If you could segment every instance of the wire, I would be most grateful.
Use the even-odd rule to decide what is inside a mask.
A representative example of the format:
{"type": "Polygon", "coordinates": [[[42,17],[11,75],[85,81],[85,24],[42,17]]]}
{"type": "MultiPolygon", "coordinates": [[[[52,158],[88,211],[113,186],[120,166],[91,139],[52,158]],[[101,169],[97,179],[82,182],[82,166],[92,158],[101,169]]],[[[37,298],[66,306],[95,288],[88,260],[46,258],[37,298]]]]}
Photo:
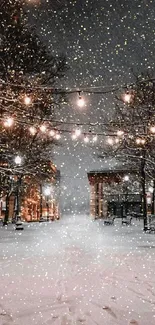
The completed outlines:
{"type": "Polygon", "coordinates": [[[10,86],[14,88],[20,88],[25,90],[26,89],[30,91],[35,90],[43,90],[47,92],[51,92],[54,94],[64,94],[81,93],[81,92],[85,93],[102,94],[106,94],[111,93],[119,91],[118,90],[131,88],[135,86],[135,84],[139,84],[144,83],[151,82],[155,81],[155,78],[149,78],[147,79],[136,81],[136,83],[130,83],[119,85],[117,84],[105,86],[106,85],[96,86],[80,87],[76,87],[70,88],[72,87],[62,88],[58,88],[43,86],[44,85],[35,87],[29,85],[13,83],[6,82],[1,79],[0,80],[2,86],[7,85],[5,86],[10,86]],[[107,90],[106,89],[106,88],[111,88],[107,90]]]}

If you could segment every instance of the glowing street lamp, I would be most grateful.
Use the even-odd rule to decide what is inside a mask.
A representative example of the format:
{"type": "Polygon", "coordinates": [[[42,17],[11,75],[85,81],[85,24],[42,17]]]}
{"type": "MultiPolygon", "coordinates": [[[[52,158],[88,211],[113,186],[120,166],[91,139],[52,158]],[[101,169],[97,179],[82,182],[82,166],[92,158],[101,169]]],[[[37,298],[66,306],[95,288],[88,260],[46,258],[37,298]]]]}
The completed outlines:
{"type": "Polygon", "coordinates": [[[124,177],[124,181],[129,181],[129,175],[125,175],[124,177]]]}
{"type": "Polygon", "coordinates": [[[44,193],[47,197],[48,196],[51,194],[51,189],[48,187],[44,189],[44,193]]]}
{"type": "MultiPolygon", "coordinates": [[[[18,224],[18,220],[20,220],[21,216],[20,217],[21,211],[21,204],[20,191],[21,185],[22,177],[21,175],[17,177],[16,195],[16,211],[15,218],[18,224]]],[[[22,161],[22,158],[18,155],[17,155],[14,160],[15,164],[17,165],[21,165],[22,161]]]]}

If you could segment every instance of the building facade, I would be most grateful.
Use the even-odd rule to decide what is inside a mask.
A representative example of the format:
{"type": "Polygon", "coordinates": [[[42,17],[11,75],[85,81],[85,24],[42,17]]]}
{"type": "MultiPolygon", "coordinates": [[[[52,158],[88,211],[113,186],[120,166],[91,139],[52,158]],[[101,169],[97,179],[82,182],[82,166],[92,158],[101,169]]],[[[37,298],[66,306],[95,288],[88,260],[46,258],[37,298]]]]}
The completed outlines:
{"type": "Polygon", "coordinates": [[[88,172],[88,178],[90,186],[90,213],[91,217],[95,219],[100,218],[106,218],[109,213],[117,216],[122,217],[129,212],[133,212],[141,213],[142,209],[142,198],[140,192],[140,185],[138,181],[138,175],[137,171],[121,170],[103,170],[99,171],[92,171],[88,172]]]}

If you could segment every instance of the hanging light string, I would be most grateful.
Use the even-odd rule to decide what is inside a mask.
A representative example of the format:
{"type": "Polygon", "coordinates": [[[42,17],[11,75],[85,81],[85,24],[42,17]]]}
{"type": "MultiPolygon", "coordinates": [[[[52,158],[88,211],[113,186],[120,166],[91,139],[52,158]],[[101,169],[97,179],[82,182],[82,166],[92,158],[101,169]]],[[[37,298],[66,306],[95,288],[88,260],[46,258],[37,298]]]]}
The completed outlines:
{"type": "Polygon", "coordinates": [[[116,84],[111,85],[91,86],[72,87],[60,88],[49,87],[41,85],[39,86],[31,86],[31,84],[22,84],[7,82],[0,79],[0,87],[8,86],[13,88],[17,88],[31,91],[40,90],[53,93],[54,94],[68,94],[79,93],[100,94],[104,94],[113,93],[123,89],[127,89],[132,88],[136,85],[138,84],[151,82],[155,81],[155,78],[147,78],[147,79],[136,81],[136,83],[133,83],[135,82],[120,85],[116,84]]]}
{"type": "MultiPolygon", "coordinates": [[[[60,139],[62,135],[66,134],[70,134],[73,141],[74,140],[83,139],[85,143],[92,142],[97,142],[98,137],[103,137],[107,138],[107,143],[111,146],[116,145],[130,137],[130,132],[126,132],[122,130],[117,126],[116,130],[108,131],[96,132],[90,129],[90,127],[98,126],[95,122],[94,126],[93,123],[85,123],[65,122],[56,120],[57,125],[59,121],[59,125],[57,127],[56,122],[54,126],[49,123],[45,121],[40,121],[40,123],[35,124],[33,123],[13,118],[12,116],[7,118],[0,118],[1,121],[6,130],[10,130],[11,131],[16,123],[20,125],[24,128],[26,126],[27,130],[29,130],[30,135],[45,136],[58,140],[60,139]],[[82,130],[82,126],[89,126],[89,130],[85,131],[82,130]],[[74,125],[73,129],[71,131],[67,126],[74,125]],[[66,128],[62,128],[60,123],[63,123],[63,126],[66,125],[66,128]]],[[[153,125],[148,127],[145,132],[135,132],[135,138],[134,142],[140,146],[146,144],[148,137],[155,140],[155,125],[153,125]]],[[[104,125],[110,125],[105,123],[104,123],[104,125]]],[[[141,126],[143,125],[138,125],[141,126]]]]}

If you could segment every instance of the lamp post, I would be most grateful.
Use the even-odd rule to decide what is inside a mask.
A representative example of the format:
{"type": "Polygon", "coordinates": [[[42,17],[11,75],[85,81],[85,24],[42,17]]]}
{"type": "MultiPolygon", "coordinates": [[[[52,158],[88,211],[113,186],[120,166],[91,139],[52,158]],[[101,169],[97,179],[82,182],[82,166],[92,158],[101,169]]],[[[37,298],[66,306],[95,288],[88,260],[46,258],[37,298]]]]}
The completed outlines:
{"type": "Polygon", "coordinates": [[[46,188],[45,188],[44,192],[46,200],[47,215],[47,221],[49,221],[49,197],[51,193],[51,189],[48,187],[46,188]]]}
{"type": "Polygon", "coordinates": [[[123,180],[124,180],[125,187],[124,185],[125,189],[125,215],[127,215],[128,211],[128,183],[127,183],[129,180],[129,176],[127,175],[125,175],[123,180]]]}
{"type": "MultiPolygon", "coordinates": [[[[16,204],[15,219],[17,222],[21,217],[21,204],[20,199],[21,201],[20,194],[21,182],[22,176],[20,175],[21,176],[17,176],[16,191],[16,204]]],[[[22,158],[18,155],[17,155],[14,160],[16,165],[21,165],[22,161],[22,158]]]]}

